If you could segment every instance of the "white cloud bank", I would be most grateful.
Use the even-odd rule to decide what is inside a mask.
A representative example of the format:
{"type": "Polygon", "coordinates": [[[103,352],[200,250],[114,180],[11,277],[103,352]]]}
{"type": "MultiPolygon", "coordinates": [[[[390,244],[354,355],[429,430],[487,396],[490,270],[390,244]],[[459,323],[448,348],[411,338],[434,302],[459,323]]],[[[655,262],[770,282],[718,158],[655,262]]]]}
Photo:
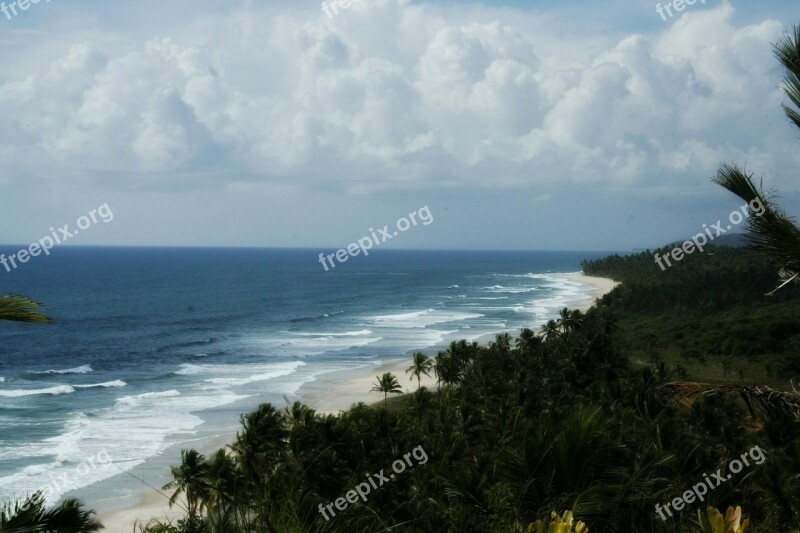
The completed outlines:
{"type": "Polygon", "coordinates": [[[685,185],[712,174],[721,161],[740,161],[765,174],[784,175],[797,164],[796,140],[780,114],[780,72],[770,46],[784,32],[784,24],[769,20],[745,27],[733,26],[733,9],[727,2],[709,10],[695,9],[654,35],[632,34],[598,48],[598,34],[559,43],[560,34],[532,13],[487,8],[435,7],[395,0],[360,2],[331,20],[319,10],[279,12],[251,7],[229,12],[222,19],[199,16],[170,33],[140,41],[128,37],[100,38],[88,28],[82,38],[80,27],[67,38],[41,31],[17,40],[50,51],[33,56],[9,55],[0,88],[4,119],[0,122],[0,163],[4,186],[50,180],[113,181],[108,185],[165,190],[217,187],[240,191],[262,188],[312,188],[359,193],[444,186],[481,187],[571,184],[620,187],[685,185]]]}

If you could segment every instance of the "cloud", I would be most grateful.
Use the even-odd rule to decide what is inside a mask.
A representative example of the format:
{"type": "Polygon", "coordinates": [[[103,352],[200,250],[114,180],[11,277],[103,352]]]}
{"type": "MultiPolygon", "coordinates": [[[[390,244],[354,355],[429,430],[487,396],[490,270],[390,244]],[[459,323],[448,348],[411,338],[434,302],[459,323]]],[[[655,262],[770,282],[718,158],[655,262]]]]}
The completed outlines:
{"type": "Polygon", "coordinates": [[[559,184],[640,187],[712,173],[719,162],[754,154],[767,171],[787,173],[796,157],[780,113],[780,75],[770,49],[784,27],[769,19],[752,25],[735,26],[733,6],[726,2],[713,9],[694,9],[652,34],[629,34],[600,49],[595,33],[563,47],[561,58],[551,44],[561,36],[543,25],[515,24],[507,9],[419,5],[400,0],[359,2],[331,19],[316,9],[281,12],[246,5],[226,13],[211,25],[205,17],[191,17],[172,33],[143,40],[120,37],[111,44],[86,30],[85,38],[46,61],[14,66],[0,83],[0,100],[4,102],[0,155],[8,183],[63,179],[65,168],[74,180],[111,180],[126,187],[249,190],[291,187],[357,193],[439,187],[549,187],[559,184]]]}

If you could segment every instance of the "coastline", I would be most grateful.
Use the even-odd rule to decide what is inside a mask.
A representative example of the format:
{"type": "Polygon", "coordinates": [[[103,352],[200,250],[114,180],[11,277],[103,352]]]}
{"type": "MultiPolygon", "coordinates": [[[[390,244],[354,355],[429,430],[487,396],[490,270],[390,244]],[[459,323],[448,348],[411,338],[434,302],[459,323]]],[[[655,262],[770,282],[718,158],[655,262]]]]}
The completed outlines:
{"type": "Polygon", "coordinates": [[[611,291],[621,283],[612,279],[594,276],[590,276],[580,273],[563,275],[566,279],[592,285],[594,288],[589,297],[585,300],[578,302],[575,308],[579,309],[584,312],[594,305],[595,301],[611,291]]]}
{"type": "MultiPolygon", "coordinates": [[[[320,414],[337,414],[350,408],[354,403],[363,402],[369,405],[380,401],[384,398],[380,393],[370,392],[375,382],[375,377],[387,372],[394,373],[405,393],[413,392],[417,387],[416,377],[412,380],[405,371],[411,364],[410,355],[393,360],[383,361],[373,366],[326,373],[315,380],[303,384],[297,393],[303,403],[316,410],[320,414]]],[[[135,533],[134,523],[146,524],[153,520],[177,521],[182,515],[179,505],[170,509],[164,496],[151,489],[142,493],[140,502],[133,506],[101,513],[97,516],[105,527],[104,531],[111,533],[135,533]]],[[[592,287],[587,298],[574,303],[569,307],[585,311],[594,305],[595,301],[615,288],[620,283],[611,279],[585,275],[581,273],[563,274],[564,279],[576,282],[583,283],[592,287]]],[[[216,439],[214,442],[206,442],[196,448],[206,455],[225,445],[224,440],[216,439]]],[[[422,376],[421,385],[430,388],[436,388],[435,376],[422,376]]],[[[482,344],[494,338],[494,334],[481,337],[477,341],[482,344]]],[[[227,442],[231,441],[235,435],[231,435],[227,442]]]]}
{"type": "MultiPolygon", "coordinates": [[[[417,389],[416,379],[410,381],[405,371],[410,365],[410,357],[404,357],[396,360],[386,361],[370,369],[348,370],[326,374],[321,379],[303,384],[298,393],[303,402],[321,414],[334,414],[348,409],[354,404],[361,402],[368,404],[375,403],[381,399],[380,394],[369,392],[375,382],[375,376],[390,372],[396,375],[405,394],[417,389]]],[[[594,305],[595,301],[615,288],[620,283],[610,279],[576,273],[563,275],[565,279],[593,286],[588,297],[573,304],[572,308],[586,311],[594,305]]],[[[422,376],[421,385],[430,388],[436,388],[436,378],[432,376],[422,376]]],[[[482,344],[494,339],[494,333],[477,339],[482,344]]]]}

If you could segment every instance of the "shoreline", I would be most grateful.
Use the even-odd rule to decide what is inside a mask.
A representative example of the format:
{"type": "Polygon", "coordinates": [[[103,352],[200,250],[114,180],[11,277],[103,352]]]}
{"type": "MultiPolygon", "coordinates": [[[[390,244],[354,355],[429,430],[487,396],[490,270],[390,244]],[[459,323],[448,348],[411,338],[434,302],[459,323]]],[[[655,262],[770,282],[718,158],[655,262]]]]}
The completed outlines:
{"type": "MultiPolygon", "coordinates": [[[[396,376],[405,394],[417,390],[417,378],[411,379],[404,371],[411,365],[410,354],[393,360],[385,360],[373,366],[329,372],[312,381],[303,384],[296,393],[300,400],[320,414],[337,414],[348,409],[354,404],[363,402],[368,405],[384,400],[380,393],[369,391],[375,383],[375,377],[389,371],[396,376]]],[[[153,490],[145,490],[136,505],[99,513],[98,518],[105,527],[104,531],[111,533],[134,533],[134,523],[146,524],[154,520],[176,520],[183,515],[178,505],[170,509],[163,495],[153,490]]],[[[581,273],[562,274],[564,279],[592,286],[588,297],[571,304],[570,308],[585,311],[594,305],[595,301],[620,284],[612,279],[585,275],[581,273]]],[[[206,456],[233,440],[233,433],[227,441],[218,438],[211,442],[204,442],[196,448],[206,456]]],[[[421,377],[421,385],[430,388],[436,388],[435,375],[421,377]]],[[[495,333],[482,336],[476,340],[482,345],[494,338],[495,333]]],[[[436,347],[420,350],[430,354],[436,347]]]]}
{"type": "Polygon", "coordinates": [[[621,283],[610,278],[606,278],[594,276],[590,276],[580,273],[563,275],[566,279],[592,285],[594,288],[590,295],[587,299],[583,300],[576,304],[576,308],[584,312],[594,305],[596,300],[600,298],[618,286],[621,283]]]}

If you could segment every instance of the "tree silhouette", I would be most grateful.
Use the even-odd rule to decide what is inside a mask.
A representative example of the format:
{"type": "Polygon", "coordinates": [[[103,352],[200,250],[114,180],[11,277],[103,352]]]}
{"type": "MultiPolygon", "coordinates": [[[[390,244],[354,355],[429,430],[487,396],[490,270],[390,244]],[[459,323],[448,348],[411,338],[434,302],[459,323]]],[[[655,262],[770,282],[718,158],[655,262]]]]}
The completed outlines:
{"type": "Polygon", "coordinates": [[[196,519],[203,507],[207,492],[206,479],[208,472],[208,464],[204,456],[195,450],[191,449],[183,449],[181,453],[181,465],[170,469],[174,480],[162,486],[163,490],[175,490],[169,501],[170,508],[176,504],[181,494],[185,495],[187,506],[187,517],[191,522],[196,519]]]}
{"type": "Polygon", "coordinates": [[[377,392],[383,392],[385,397],[384,400],[384,408],[386,408],[388,395],[389,393],[396,394],[402,394],[402,389],[396,377],[391,373],[385,373],[380,377],[376,376],[377,384],[372,388],[370,392],[374,391],[377,392]]]}
{"type": "Polygon", "coordinates": [[[430,377],[430,372],[433,367],[433,363],[429,357],[421,352],[416,352],[413,356],[413,363],[410,367],[406,369],[406,373],[411,375],[412,380],[415,376],[418,380],[418,390],[421,386],[421,374],[430,377]]]}

